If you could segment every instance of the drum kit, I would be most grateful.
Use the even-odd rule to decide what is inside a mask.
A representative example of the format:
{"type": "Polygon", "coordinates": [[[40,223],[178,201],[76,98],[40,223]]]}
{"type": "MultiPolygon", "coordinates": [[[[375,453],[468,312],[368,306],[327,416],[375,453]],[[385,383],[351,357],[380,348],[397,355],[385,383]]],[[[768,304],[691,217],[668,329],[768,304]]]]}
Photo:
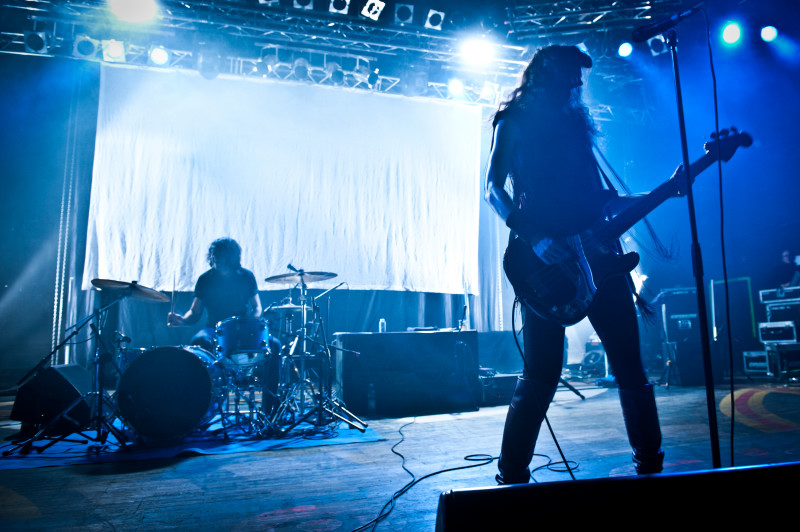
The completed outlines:
{"type": "MultiPolygon", "coordinates": [[[[260,318],[233,317],[217,322],[214,353],[197,346],[166,346],[132,350],[124,346],[130,339],[118,334],[115,355],[103,346],[99,329],[107,310],[127,297],[150,302],[170,302],[165,294],[138,284],[102,279],[92,280],[93,287],[110,292],[116,299],[68,329],[71,333],[19,382],[24,381],[45,367],[54,354],[89,323],[95,339],[93,390],[79,398],[90,405],[93,413],[88,427],[76,427],[75,431],[104,448],[110,433],[125,448],[131,436],[145,444],[174,442],[200,432],[222,434],[226,439],[243,435],[250,438],[281,437],[296,429],[306,431],[326,430],[343,423],[364,433],[368,425],[350,412],[332,393],[332,356],[316,301],[344,283],[313,297],[308,293],[308,284],[337,277],[334,273],[298,270],[289,265],[291,272],[266,278],[267,283],[291,284],[300,289],[297,303],[289,299],[267,307],[260,318]],[[105,364],[111,364],[120,377],[113,393],[104,389],[102,375],[105,364]],[[94,430],[96,435],[88,436],[83,430],[94,430]],[[301,319],[298,327],[293,326],[298,315],[301,319]]],[[[50,428],[57,422],[69,417],[74,403],[18,447],[27,451],[34,448],[39,452],[70,435],[50,436],[50,428]],[[45,447],[33,447],[33,441],[50,439],[45,447]]]]}

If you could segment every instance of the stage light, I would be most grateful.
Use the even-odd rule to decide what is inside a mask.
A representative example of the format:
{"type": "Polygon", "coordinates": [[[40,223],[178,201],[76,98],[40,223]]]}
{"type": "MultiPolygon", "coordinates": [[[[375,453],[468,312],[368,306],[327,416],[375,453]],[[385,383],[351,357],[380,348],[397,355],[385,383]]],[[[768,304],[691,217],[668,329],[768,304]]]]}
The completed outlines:
{"type": "Polygon", "coordinates": [[[657,56],[668,52],[668,47],[664,38],[663,35],[657,35],[647,40],[647,43],[650,50],[652,56],[657,56]]]}
{"type": "Polygon", "coordinates": [[[99,42],[85,35],[78,35],[73,42],[73,55],[82,59],[93,59],[97,54],[99,47],[99,42]]]}
{"type": "Polygon", "coordinates": [[[263,77],[265,77],[274,70],[276,65],[278,61],[277,54],[269,54],[261,57],[261,59],[256,63],[254,71],[263,77]]]}
{"type": "Polygon", "coordinates": [[[442,30],[442,26],[445,18],[445,13],[443,12],[432,9],[430,9],[426,18],[425,28],[440,31],[442,30]]]}
{"type": "Polygon", "coordinates": [[[732,22],[728,22],[724,27],[722,31],[722,38],[725,43],[731,45],[738,43],[742,37],[741,28],[738,23],[732,22]]]}
{"type": "Polygon", "coordinates": [[[343,83],[344,79],[344,73],[341,67],[338,63],[334,62],[328,62],[326,65],[326,70],[327,76],[334,84],[339,85],[343,83]]]}
{"type": "Polygon", "coordinates": [[[313,1],[311,0],[293,0],[293,5],[295,9],[309,10],[313,9],[313,1]]]}
{"type": "Polygon", "coordinates": [[[168,51],[162,46],[154,46],[150,48],[148,55],[150,63],[156,66],[161,66],[166,65],[169,61],[170,55],[168,51]]]}
{"type": "Polygon", "coordinates": [[[350,0],[330,0],[329,8],[329,12],[339,14],[347,14],[349,9],[350,0]]]}
{"type": "Polygon", "coordinates": [[[154,19],[158,12],[158,6],[154,0],[108,0],[109,10],[120,20],[124,22],[135,23],[143,23],[148,22],[154,19]]]}
{"type": "Polygon", "coordinates": [[[123,42],[114,39],[102,40],[101,42],[103,61],[109,62],[122,63],[126,61],[126,47],[123,42]]]}
{"type": "Polygon", "coordinates": [[[495,47],[493,43],[483,38],[472,38],[464,41],[461,45],[461,55],[465,62],[475,66],[487,66],[495,57],[495,47]]]}
{"type": "Polygon", "coordinates": [[[409,4],[397,4],[395,8],[395,24],[403,25],[413,23],[413,18],[414,6],[409,4]]]}
{"type": "Polygon", "coordinates": [[[307,59],[301,57],[295,59],[293,63],[293,67],[292,71],[296,79],[304,80],[309,78],[309,63],[307,59]]]}
{"type": "Polygon", "coordinates": [[[486,81],[481,90],[479,97],[482,100],[493,102],[497,96],[499,89],[499,85],[496,83],[486,81]]]}
{"type": "Polygon", "coordinates": [[[618,49],[618,55],[621,57],[628,57],[632,54],[633,50],[632,44],[627,42],[623,42],[618,49]]]}
{"type": "Polygon", "coordinates": [[[197,71],[206,79],[211,80],[216,78],[220,72],[222,64],[222,55],[217,51],[206,49],[198,53],[197,62],[197,71]]]}
{"type": "Polygon", "coordinates": [[[770,42],[774,41],[777,37],[778,33],[777,29],[773,26],[767,26],[762,28],[760,33],[762,40],[766,42],[770,42]]]}
{"type": "Polygon", "coordinates": [[[268,6],[279,6],[280,2],[280,0],[258,0],[258,4],[268,6]]]}
{"type": "Polygon", "coordinates": [[[50,36],[47,32],[24,32],[24,36],[23,38],[26,52],[38,54],[46,54],[49,48],[50,36]]]}
{"type": "Polygon", "coordinates": [[[464,92],[464,85],[463,81],[457,78],[451,78],[448,83],[448,91],[452,96],[457,98],[462,96],[464,92]]]}
{"type": "Polygon", "coordinates": [[[374,21],[378,21],[381,14],[385,6],[385,2],[381,0],[368,0],[361,12],[361,15],[374,21]]]}

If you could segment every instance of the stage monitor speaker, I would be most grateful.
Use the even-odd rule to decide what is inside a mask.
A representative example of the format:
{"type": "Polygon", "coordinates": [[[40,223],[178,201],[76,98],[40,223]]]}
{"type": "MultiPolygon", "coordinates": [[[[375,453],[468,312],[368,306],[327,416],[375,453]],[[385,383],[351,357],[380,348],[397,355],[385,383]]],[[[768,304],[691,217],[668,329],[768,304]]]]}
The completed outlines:
{"type": "MultiPolygon", "coordinates": [[[[750,511],[765,508],[787,509],[795,506],[797,495],[786,483],[800,475],[800,463],[783,464],[711,470],[688,473],[553,482],[445,491],[440,495],[437,515],[436,532],[474,530],[524,530],[545,527],[559,529],[569,527],[576,512],[598,525],[604,522],[617,530],[636,530],[664,516],[679,517],[694,527],[712,524],[714,528],[727,525],[741,526],[742,504],[750,511]]],[[[782,524],[789,524],[792,516],[784,515],[782,524]]]]}
{"type": "Polygon", "coordinates": [[[478,370],[477,331],[427,331],[421,332],[371,333],[336,333],[335,344],[343,349],[336,352],[338,392],[347,408],[357,415],[384,417],[419,415],[477,410],[481,394],[478,370]]]}
{"type": "Polygon", "coordinates": [[[92,386],[92,376],[84,367],[74,364],[51,366],[42,370],[18,389],[9,419],[39,426],[47,426],[60,414],[68,409],[67,415],[55,422],[48,432],[55,434],[69,433],[78,428],[88,425],[91,418],[91,410],[89,405],[82,397],[90,393],[92,386]]]}

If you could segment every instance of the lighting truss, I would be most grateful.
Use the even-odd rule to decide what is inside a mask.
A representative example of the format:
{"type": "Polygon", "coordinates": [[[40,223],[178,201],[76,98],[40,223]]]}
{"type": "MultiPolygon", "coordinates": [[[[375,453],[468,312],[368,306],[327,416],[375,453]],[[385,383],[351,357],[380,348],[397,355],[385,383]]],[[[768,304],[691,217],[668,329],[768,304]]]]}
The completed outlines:
{"type": "Polygon", "coordinates": [[[28,54],[23,37],[31,32],[43,32],[49,40],[45,55],[69,57],[85,60],[102,60],[96,56],[76,57],[73,53],[73,44],[77,36],[84,35],[97,40],[114,38],[126,42],[127,67],[187,69],[195,69],[198,41],[217,47],[223,59],[219,75],[225,75],[295,82],[291,68],[278,64],[266,74],[258,71],[258,62],[265,53],[279,53],[310,59],[310,74],[305,83],[332,84],[331,76],[323,67],[332,61],[342,65],[354,62],[381,65],[377,81],[368,85],[355,71],[344,70],[344,78],[337,85],[400,94],[403,71],[409,67],[426,68],[430,72],[428,89],[422,97],[449,98],[445,78],[456,76],[472,81],[465,92],[468,102],[496,105],[497,101],[483,102],[476,96],[486,81],[498,85],[502,96],[516,84],[520,72],[542,38],[584,33],[596,35],[618,27],[632,28],[655,17],[669,15],[684,3],[679,0],[577,0],[550,2],[537,1],[517,2],[506,10],[506,35],[494,35],[499,41],[495,60],[491,66],[471,69],[463,63],[460,54],[461,31],[457,28],[427,29],[420,25],[395,23],[392,9],[386,9],[380,22],[358,16],[315,10],[286,8],[277,3],[249,2],[245,0],[160,0],[161,10],[153,24],[137,26],[116,22],[108,12],[106,0],[0,0],[0,53],[28,54]],[[148,61],[147,52],[152,46],[162,46],[170,52],[169,63],[155,67],[148,61]]]}

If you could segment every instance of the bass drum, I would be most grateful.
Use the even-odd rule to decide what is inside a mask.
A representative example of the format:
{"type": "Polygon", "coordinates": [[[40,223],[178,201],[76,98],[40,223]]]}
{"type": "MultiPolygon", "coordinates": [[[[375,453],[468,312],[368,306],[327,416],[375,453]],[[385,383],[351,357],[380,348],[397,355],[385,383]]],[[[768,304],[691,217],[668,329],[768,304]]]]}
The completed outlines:
{"type": "Polygon", "coordinates": [[[156,347],[145,351],[135,358],[122,374],[116,394],[116,399],[121,417],[134,429],[138,436],[150,441],[166,441],[181,438],[200,428],[205,428],[222,404],[224,376],[214,357],[206,351],[196,346],[179,347],[156,347]]]}

